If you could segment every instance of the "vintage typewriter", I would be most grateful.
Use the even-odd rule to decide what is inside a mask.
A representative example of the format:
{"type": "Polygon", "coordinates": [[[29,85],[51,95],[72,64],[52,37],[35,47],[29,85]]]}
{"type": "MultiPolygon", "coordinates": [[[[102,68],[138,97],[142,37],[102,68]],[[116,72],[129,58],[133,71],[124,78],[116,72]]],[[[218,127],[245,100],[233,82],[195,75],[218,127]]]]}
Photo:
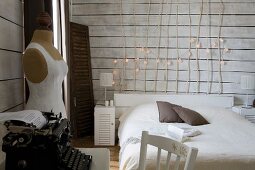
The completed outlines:
{"type": "Polygon", "coordinates": [[[5,166],[6,170],[73,170],[90,170],[90,164],[92,160],[92,156],[82,153],[77,149],[70,146],[70,125],[68,119],[61,119],[61,116],[57,117],[53,113],[49,113],[45,112],[47,113],[43,113],[49,122],[41,129],[37,129],[32,126],[25,124],[21,124],[20,122],[12,121],[6,122],[7,129],[12,129],[3,139],[2,149],[6,154],[6,159],[5,166]]]}

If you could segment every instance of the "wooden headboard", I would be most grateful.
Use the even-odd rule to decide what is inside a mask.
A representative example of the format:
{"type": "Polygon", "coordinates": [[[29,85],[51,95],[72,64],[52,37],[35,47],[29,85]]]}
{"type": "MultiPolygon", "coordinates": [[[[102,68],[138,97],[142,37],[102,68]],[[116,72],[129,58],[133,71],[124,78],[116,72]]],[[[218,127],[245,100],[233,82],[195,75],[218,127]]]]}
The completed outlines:
{"type": "Polygon", "coordinates": [[[201,105],[206,106],[210,106],[221,107],[230,108],[233,106],[234,102],[234,97],[232,96],[220,95],[179,95],[173,94],[175,95],[165,94],[133,94],[117,93],[113,95],[115,96],[114,97],[116,109],[116,118],[117,118],[129,107],[147,103],[159,101],[165,101],[180,105],[190,105],[199,106],[201,105]]]}

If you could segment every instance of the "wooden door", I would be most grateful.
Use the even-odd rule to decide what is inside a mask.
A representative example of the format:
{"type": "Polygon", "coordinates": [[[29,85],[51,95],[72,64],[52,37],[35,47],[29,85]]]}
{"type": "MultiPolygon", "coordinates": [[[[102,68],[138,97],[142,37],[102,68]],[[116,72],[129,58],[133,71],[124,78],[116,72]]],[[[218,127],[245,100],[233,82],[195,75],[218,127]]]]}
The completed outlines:
{"type": "Polygon", "coordinates": [[[93,112],[94,114],[94,102],[93,91],[92,78],[90,49],[89,38],[89,30],[87,26],[71,22],[70,25],[70,69],[69,67],[70,75],[70,116],[72,129],[74,137],[81,137],[91,135],[93,135],[94,119],[93,112]]]}

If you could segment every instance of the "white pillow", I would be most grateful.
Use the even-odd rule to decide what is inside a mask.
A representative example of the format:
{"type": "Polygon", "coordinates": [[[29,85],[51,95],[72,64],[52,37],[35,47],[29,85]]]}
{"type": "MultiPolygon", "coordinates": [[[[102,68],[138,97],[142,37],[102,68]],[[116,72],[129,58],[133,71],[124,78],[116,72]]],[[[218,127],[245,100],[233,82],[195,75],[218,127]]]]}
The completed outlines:
{"type": "Polygon", "coordinates": [[[156,102],[152,102],[154,103],[149,103],[140,105],[133,107],[127,111],[127,112],[118,119],[122,122],[126,120],[127,119],[134,121],[136,120],[147,121],[159,121],[159,115],[158,108],[156,102]]]}

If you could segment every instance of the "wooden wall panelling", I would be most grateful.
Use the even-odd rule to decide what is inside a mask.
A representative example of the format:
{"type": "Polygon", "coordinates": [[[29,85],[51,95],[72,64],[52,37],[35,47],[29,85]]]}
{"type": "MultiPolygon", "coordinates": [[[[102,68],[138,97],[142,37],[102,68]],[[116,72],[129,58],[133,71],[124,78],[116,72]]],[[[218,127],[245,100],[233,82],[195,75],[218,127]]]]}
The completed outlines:
{"type": "Polygon", "coordinates": [[[14,51],[21,52],[23,51],[23,27],[17,25],[5,19],[1,18],[0,19],[0,29],[1,33],[0,40],[0,47],[1,49],[5,49],[14,51]]]}
{"type": "Polygon", "coordinates": [[[0,81],[0,96],[1,100],[0,105],[0,112],[7,110],[10,108],[22,103],[23,103],[23,83],[24,83],[23,79],[16,79],[12,80],[0,81]]]}
{"type": "Polygon", "coordinates": [[[21,53],[19,52],[15,52],[3,50],[0,50],[0,80],[9,79],[21,78],[23,77],[22,62],[21,53]]]}
{"type": "MultiPolygon", "coordinates": [[[[223,57],[226,62],[222,67],[222,72],[223,94],[232,94],[236,96],[236,103],[242,103],[245,99],[245,95],[246,91],[240,89],[240,76],[246,74],[255,75],[255,57],[254,59],[255,51],[255,4],[254,0],[223,0],[225,9],[223,16],[222,30],[221,34],[224,39],[224,46],[221,46],[222,50],[226,47],[231,49],[231,53],[224,54],[223,57]]],[[[119,0],[73,0],[73,20],[79,23],[88,25],[90,27],[91,49],[94,89],[95,100],[103,100],[103,90],[98,86],[99,72],[111,72],[116,69],[122,71],[122,65],[123,52],[122,43],[122,31],[120,22],[119,7],[119,0]],[[112,62],[118,57],[118,63],[115,67],[112,62]]],[[[212,49],[212,59],[208,60],[205,52],[207,37],[214,42],[218,34],[219,10],[220,4],[218,0],[210,0],[211,11],[209,15],[210,19],[210,36],[207,32],[207,15],[206,17],[207,5],[204,0],[204,10],[202,15],[200,41],[202,42],[202,49],[199,50],[200,77],[201,89],[200,93],[206,94],[207,89],[208,73],[210,74],[212,83],[212,93],[217,93],[219,77],[219,58],[217,48],[212,49]]],[[[180,65],[179,77],[180,93],[185,93],[185,86],[188,76],[188,58],[187,53],[189,42],[188,5],[187,0],[172,0],[172,12],[170,26],[170,39],[169,56],[176,56],[176,30],[175,26],[176,18],[176,5],[180,1],[178,16],[179,21],[178,25],[180,53],[183,61],[180,65]]],[[[157,25],[159,22],[159,9],[161,0],[152,0],[149,30],[149,47],[152,52],[148,56],[149,60],[147,78],[149,87],[155,80],[155,57],[158,48],[159,30],[157,25]]],[[[134,39],[133,0],[127,0],[123,2],[123,22],[127,44],[127,53],[130,58],[134,55],[134,39]]],[[[146,39],[148,0],[136,0],[136,33],[139,46],[143,46],[146,39]]],[[[168,16],[166,14],[169,10],[165,4],[162,19],[162,33],[160,53],[163,61],[167,52],[166,48],[167,42],[167,28],[168,16]]],[[[199,18],[199,11],[201,0],[191,0],[191,13],[192,37],[197,36],[197,30],[199,18]]],[[[191,70],[190,76],[191,85],[190,89],[191,93],[195,92],[196,72],[195,45],[192,45],[191,70]]],[[[131,59],[127,67],[128,92],[132,92],[134,87],[133,79],[134,75],[134,63],[131,59]]],[[[176,63],[174,62],[169,68],[169,86],[168,94],[173,92],[173,84],[176,79],[175,71],[176,63]]],[[[138,92],[143,92],[144,75],[143,64],[141,64],[140,73],[137,74],[137,86],[138,92]]],[[[165,66],[161,63],[159,66],[158,81],[164,83],[165,66]]],[[[138,50],[137,56],[143,59],[145,55],[138,50]]],[[[255,91],[249,91],[250,99],[254,98],[255,91]]],[[[108,91],[108,96],[113,96],[113,88],[108,91]]],[[[159,85],[158,89],[160,94],[163,85],[159,85]]]]}
{"type": "MultiPolygon", "coordinates": [[[[107,3],[105,4],[110,3],[119,3],[119,0],[92,0],[94,1],[88,0],[73,0],[73,3],[76,4],[78,3],[79,4],[97,3],[107,3]]],[[[224,0],[224,3],[236,2],[239,3],[250,2],[254,2],[254,0],[224,0]]],[[[172,0],[173,3],[186,3],[189,1],[185,0],[172,0]]],[[[136,3],[147,3],[150,1],[148,0],[136,0],[136,3]]],[[[190,0],[191,3],[199,3],[202,1],[200,0],[190,0]]],[[[160,0],[151,0],[151,3],[159,3],[162,1],[160,0]]],[[[210,0],[210,2],[214,3],[218,3],[220,1],[218,0],[210,0]]],[[[125,3],[133,3],[133,0],[125,0],[125,3]]]]}
{"type": "Polygon", "coordinates": [[[0,3],[0,16],[18,25],[23,26],[23,16],[22,5],[21,0],[1,0],[0,3]]]}
{"type": "Polygon", "coordinates": [[[22,110],[24,102],[23,100],[24,96],[24,89],[23,85],[24,81],[22,67],[22,58],[21,58],[23,50],[23,6],[22,1],[18,0],[0,0],[0,30],[1,34],[0,39],[0,96],[1,100],[0,105],[0,112],[9,111],[13,111],[22,110]]]}

